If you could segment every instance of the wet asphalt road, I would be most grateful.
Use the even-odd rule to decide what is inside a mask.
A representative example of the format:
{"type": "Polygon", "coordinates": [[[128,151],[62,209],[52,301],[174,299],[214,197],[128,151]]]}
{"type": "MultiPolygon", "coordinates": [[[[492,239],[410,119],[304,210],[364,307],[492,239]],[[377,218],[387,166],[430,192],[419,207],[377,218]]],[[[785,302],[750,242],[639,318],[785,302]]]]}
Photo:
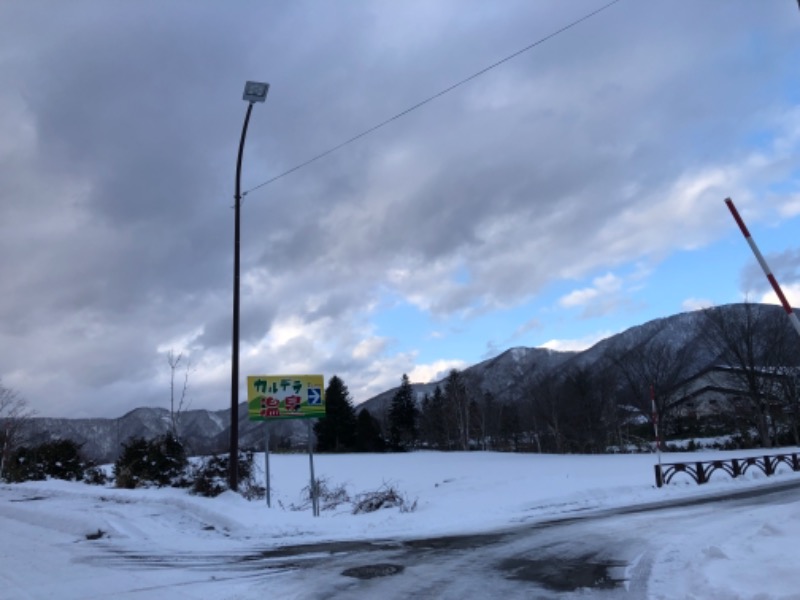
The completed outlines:
{"type": "Polygon", "coordinates": [[[226,578],[251,578],[269,588],[271,581],[283,589],[289,580],[302,589],[302,598],[315,599],[412,598],[429,599],[501,598],[505,600],[519,599],[584,598],[639,600],[647,597],[647,586],[655,553],[654,533],[680,526],[681,520],[711,518],[723,503],[732,508],[796,500],[800,482],[793,482],[716,497],[605,510],[553,520],[523,524],[511,529],[492,533],[413,540],[365,542],[339,542],[283,547],[236,554],[189,553],[184,555],[161,556],[121,551],[110,546],[94,561],[125,568],[180,569],[224,573],[226,578]]]}

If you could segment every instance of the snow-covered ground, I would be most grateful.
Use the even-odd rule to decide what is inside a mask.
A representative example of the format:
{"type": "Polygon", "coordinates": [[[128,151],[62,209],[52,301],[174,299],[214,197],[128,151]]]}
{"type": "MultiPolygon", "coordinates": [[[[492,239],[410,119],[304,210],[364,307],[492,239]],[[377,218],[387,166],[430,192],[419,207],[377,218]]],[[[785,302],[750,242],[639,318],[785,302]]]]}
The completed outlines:
{"type": "MultiPolygon", "coordinates": [[[[309,507],[296,510],[303,502],[301,494],[309,479],[308,455],[271,455],[272,508],[229,492],[210,500],[175,489],[124,490],[58,481],[0,486],[0,599],[182,598],[305,598],[303,581],[278,569],[269,576],[225,569],[225,559],[276,547],[336,540],[377,540],[418,538],[506,529],[564,516],[582,515],[609,508],[721,494],[744,489],[785,484],[800,477],[787,469],[770,478],[751,472],[735,481],[718,472],[707,485],[698,486],[686,478],[658,490],[654,485],[655,455],[562,456],[529,454],[416,452],[405,454],[314,456],[315,472],[331,488],[344,487],[350,497],[391,485],[417,506],[409,513],[393,507],[368,514],[352,514],[352,503],[341,504],[314,517],[309,507]]],[[[724,504],[714,505],[714,519],[697,520],[689,530],[679,527],[659,534],[645,597],[657,599],[800,599],[800,557],[795,548],[800,537],[800,488],[798,499],[735,510],[724,504]]],[[[756,455],[764,451],[738,451],[664,455],[664,462],[756,455]]]]}

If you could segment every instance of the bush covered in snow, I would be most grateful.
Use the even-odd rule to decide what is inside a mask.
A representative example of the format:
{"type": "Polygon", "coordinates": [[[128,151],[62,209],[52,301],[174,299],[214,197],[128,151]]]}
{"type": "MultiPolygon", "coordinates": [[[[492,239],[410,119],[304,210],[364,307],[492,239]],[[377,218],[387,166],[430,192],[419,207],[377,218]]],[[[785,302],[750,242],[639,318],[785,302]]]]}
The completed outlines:
{"type": "Polygon", "coordinates": [[[71,440],[56,440],[31,447],[23,446],[16,449],[11,456],[3,476],[7,482],[19,482],[33,480],[44,480],[50,478],[69,480],[75,481],[83,479],[85,470],[88,466],[81,456],[80,445],[71,440]]]}
{"type": "MultiPolygon", "coordinates": [[[[208,497],[215,497],[228,489],[228,476],[230,460],[228,455],[217,455],[204,458],[193,470],[191,476],[193,493],[208,497]]],[[[254,457],[252,452],[239,452],[238,461],[238,476],[240,491],[246,498],[251,499],[264,496],[265,490],[254,482],[254,457]]]]}
{"type": "Polygon", "coordinates": [[[144,486],[155,485],[160,487],[170,485],[184,487],[190,485],[185,476],[185,469],[188,463],[185,450],[181,442],[170,433],[148,440],[141,438],[133,438],[123,445],[123,452],[114,464],[114,473],[116,487],[131,489],[144,486]]]}

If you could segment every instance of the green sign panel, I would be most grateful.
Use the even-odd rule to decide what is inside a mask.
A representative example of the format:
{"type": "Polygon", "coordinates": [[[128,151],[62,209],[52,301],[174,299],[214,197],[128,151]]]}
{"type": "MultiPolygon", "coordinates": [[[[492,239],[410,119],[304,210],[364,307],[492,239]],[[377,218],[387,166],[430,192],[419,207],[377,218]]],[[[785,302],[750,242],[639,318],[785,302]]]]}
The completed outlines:
{"type": "Polygon", "coordinates": [[[276,376],[259,375],[247,377],[248,391],[248,416],[251,421],[280,420],[302,418],[319,418],[325,416],[324,386],[324,375],[282,375],[276,376]]]}

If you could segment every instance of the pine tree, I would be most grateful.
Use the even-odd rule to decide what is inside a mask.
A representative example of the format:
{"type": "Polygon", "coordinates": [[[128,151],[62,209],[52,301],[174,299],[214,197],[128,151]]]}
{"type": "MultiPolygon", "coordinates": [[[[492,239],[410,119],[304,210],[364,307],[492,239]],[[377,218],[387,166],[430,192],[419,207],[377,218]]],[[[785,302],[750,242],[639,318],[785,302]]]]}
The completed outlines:
{"type": "Polygon", "coordinates": [[[408,376],[404,373],[400,387],[393,397],[389,413],[390,437],[391,446],[395,450],[406,450],[413,447],[417,439],[417,409],[414,397],[414,392],[409,381],[408,376]]]}
{"type": "Polygon", "coordinates": [[[452,421],[454,438],[458,448],[462,450],[468,450],[470,439],[470,423],[469,400],[466,383],[462,374],[458,369],[452,369],[445,382],[444,397],[446,406],[445,415],[452,421]]]}
{"type": "Polygon", "coordinates": [[[353,451],[356,447],[356,417],[348,389],[341,378],[335,375],[330,379],[325,392],[326,416],[315,423],[314,428],[317,439],[317,450],[321,452],[344,452],[353,451]]]}
{"type": "Polygon", "coordinates": [[[364,408],[358,414],[356,420],[356,446],[355,450],[358,452],[383,452],[385,449],[385,442],[381,430],[379,422],[371,414],[368,409],[364,408]]]}
{"type": "Polygon", "coordinates": [[[419,440],[424,447],[432,447],[434,442],[433,425],[431,418],[432,400],[430,394],[426,392],[423,397],[420,407],[418,418],[418,430],[419,440]]]}
{"type": "Polygon", "coordinates": [[[446,450],[450,449],[445,420],[445,405],[444,396],[441,387],[437,385],[432,395],[426,394],[422,403],[422,409],[419,416],[419,427],[420,437],[428,446],[441,450],[446,450]]]}
{"type": "Polygon", "coordinates": [[[440,449],[444,449],[448,450],[452,449],[450,430],[448,426],[445,397],[441,387],[437,385],[432,396],[431,407],[431,413],[433,421],[433,428],[436,446],[440,449]]]}

